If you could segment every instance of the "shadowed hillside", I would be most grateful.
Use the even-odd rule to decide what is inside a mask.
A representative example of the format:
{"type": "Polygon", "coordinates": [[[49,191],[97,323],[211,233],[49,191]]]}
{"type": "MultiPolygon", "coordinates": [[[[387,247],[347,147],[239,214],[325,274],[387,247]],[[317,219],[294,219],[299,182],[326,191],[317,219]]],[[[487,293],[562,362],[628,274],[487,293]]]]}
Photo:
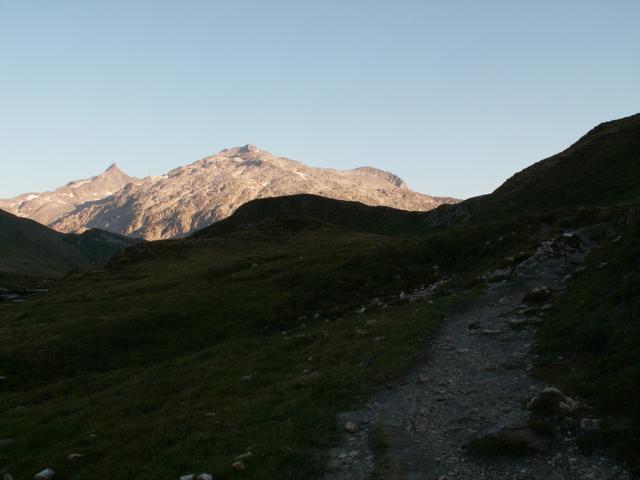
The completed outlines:
{"type": "Polygon", "coordinates": [[[70,235],[62,234],[31,220],[18,217],[0,210],[0,273],[53,278],[60,277],[72,269],[103,263],[116,252],[137,242],[115,234],[97,230],[91,230],[79,235],[70,235]]]}
{"type": "Polygon", "coordinates": [[[314,195],[292,195],[251,201],[243,205],[231,216],[195,233],[194,238],[210,237],[238,230],[249,230],[286,231],[310,226],[314,224],[318,227],[344,228],[369,233],[394,236],[418,232],[426,227],[424,212],[411,212],[385,207],[371,207],[358,202],[342,201],[314,195]]]}
{"type": "Polygon", "coordinates": [[[589,206],[601,206],[638,201],[640,193],[640,113],[626,118],[600,124],[563,152],[535,164],[514,175],[488,197],[482,199],[481,206],[485,209],[502,209],[508,212],[550,210],[562,207],[589,206]]]}

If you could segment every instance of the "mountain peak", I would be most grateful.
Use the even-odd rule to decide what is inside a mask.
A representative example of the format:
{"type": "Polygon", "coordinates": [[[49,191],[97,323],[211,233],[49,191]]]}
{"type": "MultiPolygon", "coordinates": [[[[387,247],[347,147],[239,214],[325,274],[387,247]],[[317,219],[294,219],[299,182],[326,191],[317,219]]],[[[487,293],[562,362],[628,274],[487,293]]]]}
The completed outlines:
{"type": "Polygon", "coordinates": [[[239,152],[244,153],[254,152],[258,152],[260,151],[255,145],[249,144],[247,144],[239,148],[239,152]]]}
{"type": "Polygon", "coordinates": [[[114,162],[103,172],[92,177],[75,180],[68,183],[51,191],[26,194],[10,199],[0,201],[0,207],[8,210],[13,214],[30,218],[44,224],[48,225],[73,209],[77,206],[86,202],[95,202],[113,194],[136,179],[127,175],[119,169],[114,162]]]}
{"type": "Polygon", "coordinates": [[[123,185],[135,179],[129,176],[118,167],[116,163],[112,163],[104,172],[95,178],[106,179],[112,182],[117,182],[123,185]]]}
{"type": "Polygon", "coordinates": [[[260,149],[256,146],[252,144],[247,144],[243,146],[239,146],[231,148],[226,148],[220,151],[218,155],[230,158],[238,156],[245,158],[249,157],[253,158],[260,157],[270,156],[269,152],[260,149]]]}
{"type": "Polygon", "coordinates": [[[115,162],[114,162],[106,169],[104,173],[111,173],[122,172],[119,168],[115,162]]]}

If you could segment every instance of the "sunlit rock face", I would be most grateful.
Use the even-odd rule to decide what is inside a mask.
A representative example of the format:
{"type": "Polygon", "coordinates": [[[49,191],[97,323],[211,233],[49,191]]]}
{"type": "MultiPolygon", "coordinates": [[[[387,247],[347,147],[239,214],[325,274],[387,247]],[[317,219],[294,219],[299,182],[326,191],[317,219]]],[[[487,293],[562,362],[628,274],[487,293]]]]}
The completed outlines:
{"type": "MultiPolygon", "coordinates": [[[[106,194],[108,189],[102,189],[93,201],[75,204],[39,217],[43,222],[62,232],[80,232],[89,228],[99,228],[125,235],[141,237],[150,240],[181,237],[231,215],[239,206],[253,199],[307,193],[338,199],[357,201],[370,205],[382,205],[406,210],[425,211],[456,200],[425,195],[410,190],[401,178],[391,173],[368,167],[342,171],[331,169],[309,167],[297,161],[275,156],[252,145],[222,150],[217,154],[175,169],[161,176],[132,179],[122,174],[120,184],[112,186],[116,191],[106,194]]],[[[36,219],[30,212],[23,209],[21,214],[36,219]]],[[[63,194],[74,187],[70,183],[63,194]]]]}
{"type": "Polygon", "coordinates": [[[53,191],[23,194],[11,199],[0,199],[0,208],[16,215],[32,219],[46,225],[50,225],[64,215],[79,206],[88,202],[95,202],[115,193],[127,184],[138,179],[127,175],[114,164],[101,174],[91,178],[73,181],[53,191]]]}

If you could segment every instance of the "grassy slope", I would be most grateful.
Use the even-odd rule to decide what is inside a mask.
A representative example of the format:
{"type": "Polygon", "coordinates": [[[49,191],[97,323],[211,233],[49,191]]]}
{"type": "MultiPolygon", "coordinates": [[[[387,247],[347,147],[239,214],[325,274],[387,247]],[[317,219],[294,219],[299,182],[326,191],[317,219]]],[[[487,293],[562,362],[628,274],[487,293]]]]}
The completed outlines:
{"type": "Polygon", "coordinates": [[[79,234],[68,234],[64,235],[64,240],[81,252],[86,262],[92,265],[103,265],[114,255],[120,251],[143,241],[142,240],[128,237],[98,229],[91,229],[79,234]]]}
{"type": "Polygon", "coordinates": [[[316,452],[336,435],[335,413],[357,403],[359,396],[410,364],[454,297],[444,292],[431,303],[399,304],[358,314],[358,307],[375,297],[383,298],[431,281],[464,265],[472,277],[497,255],[519,249],[526,234],[517,232],[502,241],[484,245],[496,235],[490,227],[465,228],[465,234],[444,232],[421,238],[377,235],[312,223],[294,233],[279,230],[232,232],[221,236],[140,245],[121,254],[105,271],[68,278],[53,294],[5,312],[0,323],[0,369],[7,378],[0,402],[2,437],[16,440],[0,452],[0,464],[23,477],[49,465],[69,478],[171,478],[190,471],[208,471],[229,476],[232,459],[250,446],[257,452],[250,468],[249,478],[303,478],[319,473],[323,462],[316,452]],[[77,451],[87,459],[71,464],[64,459],[77,451]]]}
{"type": "Polygon", "coordinates": [[[640,448],[640,209],[636,208],[618,215],[614,223],[616,230],[604,244],[590,256],[586,270],[571,283],[567,293],[559,300],[552,315],[544,325],[539,337],[539,350],[542,355],[540,375],[550,378],[576,393],[590,400],[597,410],[596,415],[603,416],[607,422],[599,439],[609,441],[640,473],[640,457],[636,454],[640,448]]]}
{"type": "Polygon", "coordinates": [[[28,219],[19,218],[0,210],[0,271],[48,277],[58,276],[75,267],[85,264],[86,260],[80,251],[65,241],[63,235],[28,219]]]}
{"type": "Polygon", "coordinates": [[[233,215],[194,234],[195,238],[213,236],[239,230],[263,229],[296,230],[308,226],[312,223],[318,225],[330,225],[369,233],[385,235],[416,234],[427,230],[428,212],[412,212],[385,207],[372,207],[356,202],[339,201],[314,195],[293,195],[288,196],[250,201],[239,208],[233,215]]]}
{"type": "Polygon", "coordinates": [[[469,203],[479,206],[481,215],[491,215],[498,211],[502,214],[512,215],[524,211],[535,211],[552,210],[561,207],[604,206],[637,201],[640,191],[640,114],[599,125],[566,150],[554,156],[539,162],[518,173],[508,180],[491,195],[469,203]]]}
{"type": "Polygon", "coordinates": [[[0,280],[10,276],[25,279],[31,277],[58,278],[74,268],[104,263],[114,253],[135,243],[135,241],[121,236],[98,230],[91,230],[78,235],[74,234],[62,234],[31,220],[14,216],[0,209],[0,275],[0,280]]]}

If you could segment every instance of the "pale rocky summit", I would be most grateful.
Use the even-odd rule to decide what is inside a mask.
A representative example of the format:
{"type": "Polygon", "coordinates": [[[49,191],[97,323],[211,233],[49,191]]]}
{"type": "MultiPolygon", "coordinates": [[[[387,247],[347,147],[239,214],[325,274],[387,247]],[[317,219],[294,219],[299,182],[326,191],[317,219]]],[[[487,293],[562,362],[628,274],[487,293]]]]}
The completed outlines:
{"type": "Polygon", "coordinates": [[[118,191],[127,184],[138,179],[127,176],[113,163],[108,169],[101,174],[91,178],[73,181],[53,191],[37,193],[26,193],[10,199],[0,199],[0,209],[7,211],[17,216],[29,218],[45,225],[50,225],[62,216],[85,203],[100,200],[118,191]]]}
{"type": "Polygon", "coordinates": [[[412,191],[400,178],[388,172],[368,167],[344,171],[309,167],[297,161],[274,156],[251,145],[223,150],[217,154],[173,170],[159,177],[148,177],[128,184],[118,192],[99,201],[79,205],[50,224],[52,228],[65,232],[78,232],[90,228],[99,228],[126,235],[137,236],[151,240],[181,237],[229,216],[241,205],[253,199],[306,193],[319,195],[336,199],[357,201],[370,205],[381,205],[407,210],[426,211],[445,203],[454,203],[454,199],[433,197],[412,191]]]}

